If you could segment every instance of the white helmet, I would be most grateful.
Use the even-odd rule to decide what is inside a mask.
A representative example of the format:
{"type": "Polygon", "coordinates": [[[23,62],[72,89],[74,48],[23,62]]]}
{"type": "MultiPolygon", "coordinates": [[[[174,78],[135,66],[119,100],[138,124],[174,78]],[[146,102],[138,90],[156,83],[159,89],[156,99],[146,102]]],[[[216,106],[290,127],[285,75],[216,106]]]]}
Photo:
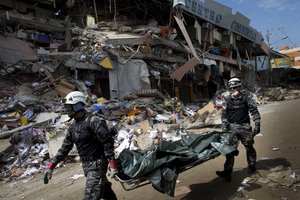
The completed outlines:
{"type": "Polygon", "coordinates": [[[231,88],[238,87],[242,85],[242,83],[239,78],[231,78],[228,82],[228,87],[231,88]]]}
{"type": "Polygon", "coordinates": [[[86,98],[86,97],[82,92],[76,91],[72,91],[74,92],[70,92],[64,99],[64,104],[67,104],[74,105],[80,102],[86,105],[87,105],[86,98]]]}

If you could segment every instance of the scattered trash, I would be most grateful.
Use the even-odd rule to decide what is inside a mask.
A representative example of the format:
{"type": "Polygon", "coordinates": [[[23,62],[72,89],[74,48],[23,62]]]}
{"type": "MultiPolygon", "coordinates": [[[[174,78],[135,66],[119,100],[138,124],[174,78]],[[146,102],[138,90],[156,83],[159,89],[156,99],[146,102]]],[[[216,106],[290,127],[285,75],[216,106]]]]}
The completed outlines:
{"type": "Polygon", "coordinates": [[[270,180],[267,178],[262,178],[262,177],[258,179],[259,184],[260,183],[267,184],[270,180]]]}
{"type": "Polygon", "coordinates": [[[278,148],[273,148],[273,151],[278,151],[280,149],[278,148]]]}
{"type": "Polygon", "coordinates": [[[70,178],[70,179],[75,180],[79,179],[85,176],[82,174],[75,174],[71,177],[70,178]]]}
{"type": "Polygon", "coordinates": [[[245,193],[244,192],[244,187],[239,187],[236,192],[235,195],[236,197],[241,198],[246,197],[245,193]]]}
{"type": "Polygon", "coordinates": [[[277,166],[277,167],[270,169],[271,173],[267,174],[267,178],[271,181],[269,184],[269,185],[273,185],[271,187],[279,185],[290,187],[295,184],[300,182],[300,178],[296,176],[294,172],[293,173],[290,167],[277,166]],[[276,184],[278,185],[275,185],[276,184]]]}

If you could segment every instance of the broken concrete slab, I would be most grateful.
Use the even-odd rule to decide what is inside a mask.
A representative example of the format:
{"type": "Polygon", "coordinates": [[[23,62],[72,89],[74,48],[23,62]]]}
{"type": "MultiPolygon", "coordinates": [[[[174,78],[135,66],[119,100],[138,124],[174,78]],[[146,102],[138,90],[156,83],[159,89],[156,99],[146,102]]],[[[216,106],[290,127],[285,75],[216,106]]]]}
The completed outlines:
{"type": "Polygon", "coordinates": [[[35,120],[36,121],[19,127],[14,129],[2,132],[0,132],[0,139],[4,139],[11,136],[14,132],[17,132],[26,129],[36,126],[40,126],[40,125],[48,122],[54,119],[55,119],[61,115],[57,113],[49,112],[51,113],[41,113],[36,116],[35,120]]]}
{"type": "Polygon", "coordinates": [[[67,60],[64,64],[67,67],[69,67],[73,69],[73,68],[82,69],[97,70],[101,70],[101,67],[100,66],[93,63],[86,63],[78,62],[72,59],[67,60]]]}
{"type": "Polygon", "coordinates": [[[32,60],[37,60],[37,55],[30,46],[29,43],[19,39],[7,36],[7,37],[0,35],[0,60],[5,63],[15,64],[16,63],[21,60],[29,60],[34,61],[32,60]]]}
{"type": "Polygon", "coordinates": [[[143,41],[144,37],[145,36],[131,33],[127,33],[109,32],[101,32],[106,36],[104,36],[98,39],[104,44],[107,45],[128,45],[139,44],[143,41]]]}

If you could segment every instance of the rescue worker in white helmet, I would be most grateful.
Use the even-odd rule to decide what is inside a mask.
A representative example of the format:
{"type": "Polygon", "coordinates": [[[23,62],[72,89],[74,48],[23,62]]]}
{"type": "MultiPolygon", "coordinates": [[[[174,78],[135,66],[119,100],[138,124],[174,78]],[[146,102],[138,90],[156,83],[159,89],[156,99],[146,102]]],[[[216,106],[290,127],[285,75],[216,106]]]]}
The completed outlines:
{"type": "MultiPolygon", "coordinates": [[[[256,171],[256,159],[257,157],[255,148],[253,147],[254,141],[254,136],[260,132],[260,122],[261,118],[255,101],[252,94],[249,91],[243,90],[242,83],[239,78],[231,78],[228,83],[228,87],[230,94],[225,100],[224,109],[222,113],[222,131],[225,132],[231,131],[233,135],[233,141],[237,148],[239,141],[243,144],[246,150],[246,153],[248,165],[248,173],[251,174],[256,171]],[[250,118],[249,113],[252,115],[255,126],[253,132],[250,123],[250,118]]],[[[230,154],[226,156],[226,160],[224,166],[224,171],[217,171],[216,173],[218,176],[223,178],[227,181],[231,181],[231,174],[233,170],[234,160],[234,155],[230,154]]]]}
{"type": "Polygon", "coordinates": [[[44,178],[44,183],[47,184],[52,175],[52,173],[57,164],[65,158],[71,150],[75,144],[82,163],[84,174],[86,178],[86,183],[83,200],[96,200],[103,199],[116,200],[117,198],[111,187],[111,184],[108,180],[106,174],[108,169],[108,175],[113,177],[117,172],[117,165],[114,153],[114,141],[112,137],[109,133],[109,131],[105,121],[100,118],[89,113],[85,109],[86,104],[87,106],[86,97],[82,92],[74,91],[67,95],[64,100],[64,106],[67,111],[69,116],[72,120],[69,127],[65,138],[61,147],[48,165],[48,169],[45,171],[44,178]]]}

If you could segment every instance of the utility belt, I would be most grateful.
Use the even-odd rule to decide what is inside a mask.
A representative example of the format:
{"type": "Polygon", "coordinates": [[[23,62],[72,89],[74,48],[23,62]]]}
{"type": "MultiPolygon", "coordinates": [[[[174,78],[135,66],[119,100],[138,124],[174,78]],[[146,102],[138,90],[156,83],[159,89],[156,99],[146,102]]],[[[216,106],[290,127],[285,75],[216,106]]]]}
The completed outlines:
{"type": "Polygon", "coordinates": [[[99,160],[105,158],[103,156],[99,157],[91,156],[84,156],[82,157],[79,158],[84,162],[93,161],[99,160]]]}
{"type": "Polygon", "coordinates": [[[230,123],[229,125],[231,130],[232,129],[244,129],[248,131],[251,131],[252,127],[251,127],[250,123],[241,123],[233,122],[235,123],[230,123]]]}
{"type": "Polygon", "coordinates": [[[247,122],[243,123],[235,122],[229,122],[230,124],[235,125],[242,125],[240,126],[247,124],[251,124],[247,122]]]}

